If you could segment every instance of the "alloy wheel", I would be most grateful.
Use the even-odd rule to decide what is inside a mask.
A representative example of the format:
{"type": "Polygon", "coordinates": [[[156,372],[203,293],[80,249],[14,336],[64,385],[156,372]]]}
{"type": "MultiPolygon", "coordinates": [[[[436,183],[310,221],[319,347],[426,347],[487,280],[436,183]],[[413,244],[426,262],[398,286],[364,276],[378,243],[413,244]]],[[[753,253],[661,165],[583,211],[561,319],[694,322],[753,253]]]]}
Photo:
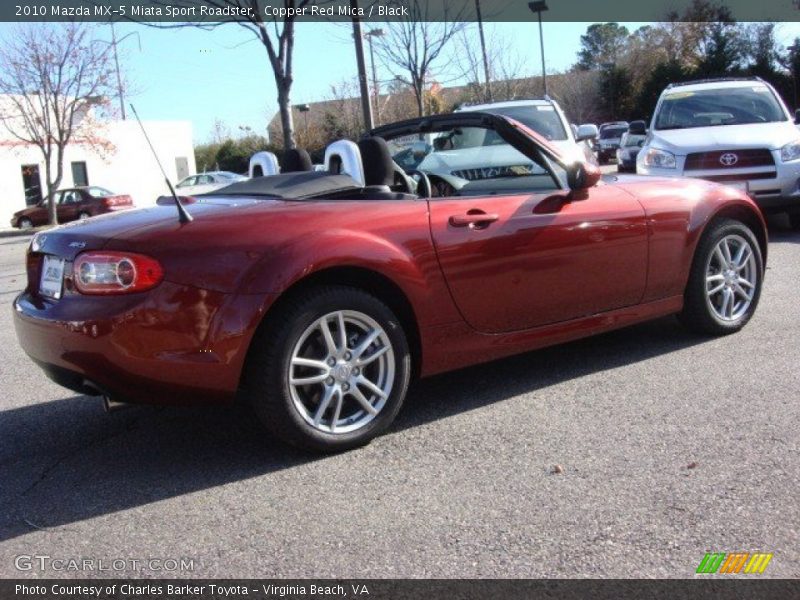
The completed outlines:
{"type": "Polygon", "coordinates": [[[317,319],[302,333],[292,350],[287,373],[288,385],[294,406],[302,418],[315,429],[331,434],[351,433],[368,425],[383,409],[391,393],[395,375],[395,354],[389,337],[382,327],[371,317],[358,311],[342,310],[328,313],[317,319]]]}
{"type": "Polygon", "coordinates": [[[747,312],[753,301],[759,276],[756,258],[749,241],[737,234],[731,234],[722,238],[710,253],[706,267],[706,296],[708,304],[716,317],[722,321],[729,322],[738,320],[747,312]]]}

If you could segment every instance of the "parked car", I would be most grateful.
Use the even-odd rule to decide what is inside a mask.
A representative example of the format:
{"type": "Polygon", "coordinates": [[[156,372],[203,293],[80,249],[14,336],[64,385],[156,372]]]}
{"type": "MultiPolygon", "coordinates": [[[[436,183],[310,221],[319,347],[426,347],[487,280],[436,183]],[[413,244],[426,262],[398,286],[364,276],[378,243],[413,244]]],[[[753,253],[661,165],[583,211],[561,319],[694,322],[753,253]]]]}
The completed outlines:
{"type": "Polygon", "coordinates": [[[82,394],[103,395],[113,401],[168,404],[249,402],[272,434],[296,445],[321,451],[339,451],[361,445],[387,429],[402,406],[412,376],[427,376],[677,313],[688,328],[710,334],[729,334],[743,328],[755,311],[762,287],[767,240],[761,212],[745,193],[712,183],[671,179],[601,180],[598,166],[575,160],[530,128],[496,114],[465,112],[425,117],[379,127],[356,144],[335,142],[337,157],[326,172],[306,171],[254,178],[191,201],[192,220],[180,223],[174,206],[158,205],[112,219],[97,219],[35,235],[27,253],[27,288],[14,300],[14,322],[21,346],[53,380],[82,394]],[[517,154],[512,165],[536,164],[540,169],[475,167],[484,176],[464,182],[443,197],[434,174],[418,169],[399,178],[386,141],[426,133],[454,142],[452,152],[471,151],[469,141],[499,138],[517,154]],[[357,161],[363,166],[363,183],[332,168],[357,161]]]}
{"type": "Polygon", "coordinates": [[[616,152],[620,145],[621,137],[628,129],[630,123],[623,121],[603,123],[599,129],[599,136],[597,147],[598,161],[600,165],[607,164],[611,159],[616,157],[616,152]]]}
{"type": "Polygon", "coordinates": [[[730,185],[749,193],[764,211],[788,211],[793,227],[800,228],[800,134],[789,111],[772,86],[757,77],[704,80],[670,85],[662,93],[656,106],[647,140],[637,158],[638,173],[672,177],[696,177],[730,185]]]}
{"type": "Polygon", "coordinates": [[[179,194],[188,196],[207,193],[239,181],[247,179],[247,177],[232,172],[224,171],[213,171],[190,176],[185,178],[178,183],[175,187],[179,194]]]}
{"type": "MultiPolygon", "coordinates": [[[[130,196],[116,194],[104,188],[96,186],[78,187],[55,191],[55,199],[57,217],[59,224],[133,207],[133,202],[130,196]]],[[[28,229],[49,224],[48,201],[44,199],[37,204],[16,212],[11,219],[11,226],[22,229],[28,229]]]]}
{"type": "Polygon", "coordinates": [[[620,146],[616,151],[617,167],[618,172],[636,172],[636,158],[646,138],[646,123],[642,120],[631,121],[628,131],[621,135],[620,146]]]}
{"type": "Polygon", "coordinates": [[[467,106],[463,106],[455,111],[487,112],[512,118],[522,123],[542,136],[559,149],[568,159],[595,163],[594,153],[591,143],[598,135],[597,127],[592,124],[586,124],[573,128],[559,104],[554,100],[546,96],[540,99],[518,100],[467,106]]]}

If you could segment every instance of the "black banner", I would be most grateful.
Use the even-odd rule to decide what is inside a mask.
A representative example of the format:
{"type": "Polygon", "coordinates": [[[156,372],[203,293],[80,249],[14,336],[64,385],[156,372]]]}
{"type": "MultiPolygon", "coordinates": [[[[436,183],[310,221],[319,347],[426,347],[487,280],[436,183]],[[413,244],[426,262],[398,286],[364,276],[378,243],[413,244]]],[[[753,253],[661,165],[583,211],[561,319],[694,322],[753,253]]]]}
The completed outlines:
{"type": "Polygon", "coordinates": [[[0,597],[4,600],[41,599],[68,600],[182,600],[231,599],[241,600],[304,599],[322,600],[387,599],[465,600],[568,599],[619,600],[631,598],[654,600],[707,599],[761,599],[788,600],[800,598],[800,582],[787,580],[753,580],[741,576],[722,579],[666,580],[365,580],[135,580],[109,579],[85,580],[0,580],[0,597]]]}
{"type": "MultiPolygon", "coordinates": [[[[303,21],[349,21],[355,16],[366,22],[382,22],[402,20],[467,22],[476,20],[476,0],[325,0],[4,0],[0,5],[0,21],[13,22],[42,21],[92,21],[97,22],[120,21],[163,22],[280,21],[288,17],[303,21]]],[[[540,10],[543,19],[553,22],[662,21],[682,15],[692,0],[665,0],[650,2],[638,0],[549,0],[529,3],[525,0],[481,0],[481,12],[483,21],[502,22],[533,21],[538,19],[540,10]]],[[[740,21],[800,21],[799,0],[778,0],[767,2],[754,2],[750,0],[723,0],[719,3],[728,8],[733,19],[740,21]]]]}

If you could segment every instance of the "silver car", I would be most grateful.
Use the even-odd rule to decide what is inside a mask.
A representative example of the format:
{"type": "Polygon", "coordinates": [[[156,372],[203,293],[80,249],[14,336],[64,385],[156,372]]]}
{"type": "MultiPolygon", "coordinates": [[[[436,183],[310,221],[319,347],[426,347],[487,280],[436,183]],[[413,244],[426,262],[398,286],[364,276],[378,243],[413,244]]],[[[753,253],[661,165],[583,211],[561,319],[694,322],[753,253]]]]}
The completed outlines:
{"type": "Polygon", "coordinates": [[[645,143],[637,158],[636,171],[641,174],[673,177],[682,176],[697,177],[733,186],[748,192],[764,211],[788,211],[794,228],[800,228],[800,134],[789,111],[773,88],[759,78],[705,80],[667,86],[659,99],[645,143]]]}

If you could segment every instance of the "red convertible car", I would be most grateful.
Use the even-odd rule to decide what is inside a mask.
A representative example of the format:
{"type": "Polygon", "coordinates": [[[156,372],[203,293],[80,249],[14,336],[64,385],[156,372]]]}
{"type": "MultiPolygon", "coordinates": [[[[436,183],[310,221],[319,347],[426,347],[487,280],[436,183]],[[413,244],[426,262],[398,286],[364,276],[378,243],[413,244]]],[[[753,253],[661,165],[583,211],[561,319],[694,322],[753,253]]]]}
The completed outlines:
{"type": "Polygon", "coordinates": [[[76,391],[131,403],[228,403],[240,398],[250,403],[271,432],[292,444],[321,451],[337,451],[363,444],[388,428],[400,409],[411,380],[677,313],[690,330],[725,335],[741,329],[755,312],[763,280],[768,238],[760,211],[743,192],[705,181],[610,176],[603,180],[595,166],[567,163],[545,140],[512,119],[480,113],[460,113],[407,121],[378,128],[357,144],[338,141],[327,171],[295,171],[246,181],[185,201],[193,220],[179,219],[174,206],[163,205],[103,216],[35,235],[27,256],[28,286],[14,302],[16,332],[24,350],[55,381],[76,391]],[[423,138],[435,140],[437,172],[403,172],[391,159],[390,144],[423,138]],[[487,165],[455,174],[445,171],[464,154],[485,157],[487,165]]]}

